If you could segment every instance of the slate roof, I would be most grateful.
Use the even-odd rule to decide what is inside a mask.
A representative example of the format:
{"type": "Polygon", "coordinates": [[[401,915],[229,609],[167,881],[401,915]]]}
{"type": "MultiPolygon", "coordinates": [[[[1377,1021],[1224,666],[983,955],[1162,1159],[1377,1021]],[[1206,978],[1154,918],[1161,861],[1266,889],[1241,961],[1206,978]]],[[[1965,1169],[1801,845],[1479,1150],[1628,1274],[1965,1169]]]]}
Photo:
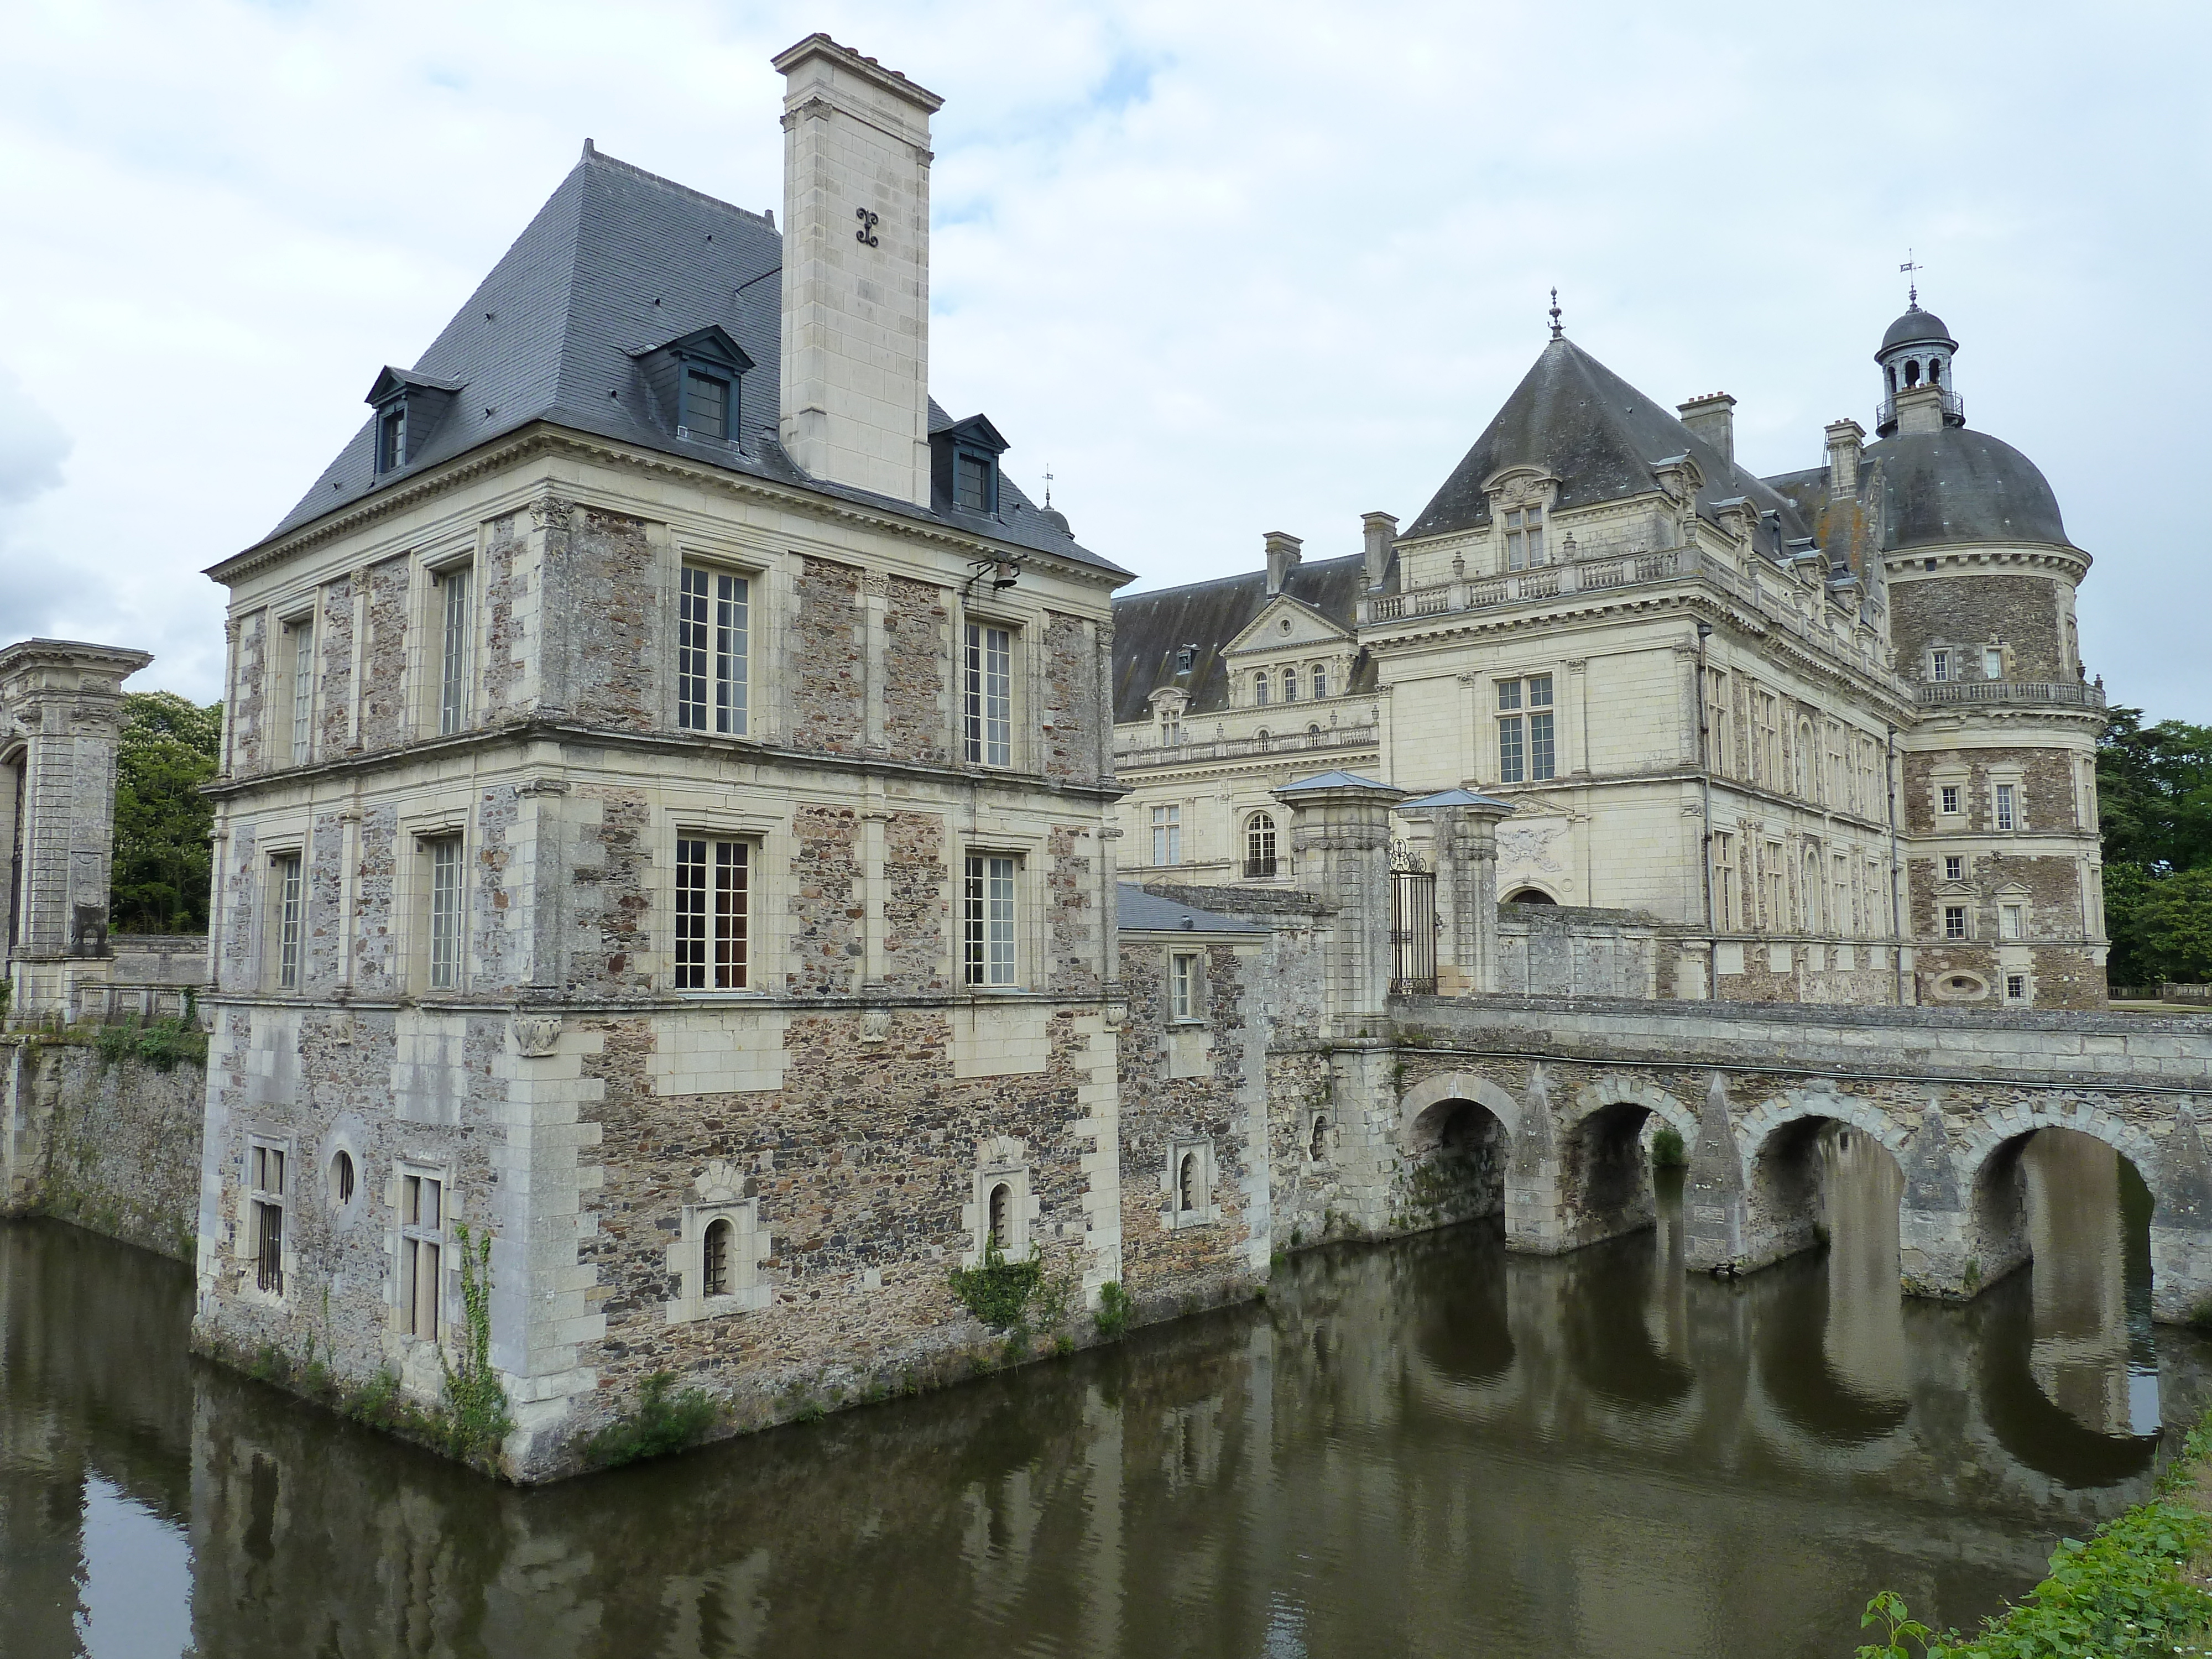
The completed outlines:
{"type": "MultiPolygon", "coordinates": [[[[1180,684],[1191,695],[1187,713],[1204,714],[1231,704],[1228,671],[1221,653],[1269,602],[1265,569],[1194,584],[1119,597],[1114,600],[1115,720],[1121,723],[1149,718],[1147,701],[1153,692],[1170,684],[1180,684]],[[1190,671],[1177,673],[1177,653],[1187,644],[1197,647],[1190,671]]],[[[1302,562],[1289,571],[1283,591],[1347,630],[1353,629],[1363,568],[1362,556],[1302,562]]],[[[1374,663],[1363,653],[1356,662],[1348,693],[1372,690],[1375,679],[1374,663]]]]}
{"type": "MultiPolygon", "coordinates": [[[[2055,495],[2040,471],[2020,452],[1989,435],[1964,427],[1946,427],[1937,433],[1894,434],[1863,451],[1862,469],[1880,464],[1883,495],[1880,551],[1977,542],[2035,543],[2071,546],[2055,495]]],[[[1824,466],[1770,479],[1775,488],[1812,507],[1825,500],[1829,471],[1824,466]]]]}
{"type": "Polygon", "coordinates": [[[1123,933],[1178,932],[1186,931],[1263,935],[1272,930],[1241,918],[1221,915],[1157,896],[1135,884],[1118,883],[1118,926],[1123,933]]]}
{"type": "Polygon", "coordinates": [[[1756,510],[1781,514],[1784,538],[1802,538],[1810,533],[1796,504],[1693,435],[1673,412],[1626,382],[1570,339],[1553,339],[1403,538],[1413,540],[1486,525],[1490,509],[1482,486],[1499,471],[1521,464],[1544,467],[1559,478],[1559,508],[1573,508],[1656,491],[1660,488],[1656,464],[1686,454],[1694,459],[1706,482],[1697,500],[1701,514],[1710,517],[1713,502],[1747,497],[1756,510]]]}
{"type": "Polygon", "coordinates": [[[1956,344],[1941,318],[1921,308],[1915,302],[1888,327],[1876,355],[1876,362],[1892,348],[1908,343],[1941,343],[1956,349],[1956,344]]]}
{"type": "MultiPolygon", "coordinates": [[[[372,415],[265,542],[537,421],[916,516],[1115,573],[1127,573],[1079,544],[1003,475],[997,514],[970,514],[941,499],[928,508],[807,477],[776,443],[782,238],[767,216],[743,210],[598,152],[587,141],[582,157],[406,377],[459,387],[449,410],[404,467],[376,477],[372,415]],[[672,412],[658,410],[636,356],[710,325],[720,325],[757,365],[742,378],[737,443],[676,438],[672,412]]],[[[954,423],[932,400],[929,428],[936,433],[954,423]]]]}

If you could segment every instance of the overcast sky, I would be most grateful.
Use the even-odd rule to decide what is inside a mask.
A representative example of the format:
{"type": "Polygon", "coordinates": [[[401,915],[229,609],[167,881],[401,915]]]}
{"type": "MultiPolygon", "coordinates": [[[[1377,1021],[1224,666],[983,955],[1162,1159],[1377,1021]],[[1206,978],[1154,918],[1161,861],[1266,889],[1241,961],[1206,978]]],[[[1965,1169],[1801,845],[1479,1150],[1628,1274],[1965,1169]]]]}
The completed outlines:
{"type": "Polygon", "coordinates": [[[1916,251],[1923,302],[1951,325],[1970,422],[2023,449],[2051,479],[2074,540],[2098,560],[2081,597],[2083,653],[2116,698],[2163,717],[2212,720],[2205,477],[2211,6],[2191,4],[1692,4],[993,3],[306,3],[12,0],[0,50],[0,641],[40,633],[149,647],[159,659],[133,685],[219,695],[222,592],[198,573],[270,530],[357,426],[377,368],[413,362],[593,139],[604,151],[745,206],[781,208],[780,84],[769,57],[818,27],[945,96],[936,125],[933,392],[956,416],[985,410],[1014,445],[1006,465],[1035,494],[1048,464],[1079,538],[1155,586],[1256,565],[1263,531],[1290,531],[1317,557],[1355,551],[1363,510],[1414,517],[1540,349],[1553,283],[1572,337],[1655,398],[1735,393],[1740,459],[1763,473],[1817,465],[1826,421],[1874,417],[1873,348],[1905,298],[1899,263],[1916,251]]]}

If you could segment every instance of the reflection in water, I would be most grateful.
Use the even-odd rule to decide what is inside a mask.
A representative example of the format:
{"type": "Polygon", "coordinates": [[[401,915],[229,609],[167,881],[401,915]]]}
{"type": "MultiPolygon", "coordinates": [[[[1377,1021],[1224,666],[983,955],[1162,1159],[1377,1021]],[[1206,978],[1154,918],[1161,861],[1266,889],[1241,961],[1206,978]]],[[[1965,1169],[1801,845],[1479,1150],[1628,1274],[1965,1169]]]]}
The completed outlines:
{"type": "Polygon", "coordinates": [[[1892,1585],[1942,1623],[1969,1621],[2035,1579],[2055,1534],[2078,1533],[2145,1489],[2149,1443],[2126,1434],[2127,1367],[2195,1375],[2198,1340],[2130,1322],[2143,1265],[2121,1251],[2108,1154],[2103,1208],[2066,1158],[2039,1149],[2038,1266],[1966,1309],[1898,1303],[1894,1169],[1881,1150],[1831,1128],[1821,1153],[1829,1249],[1735,1284],[1682,1273],[1678,1177],[1662,1181],[1658,1231],[1553,1260],[1507,1256],[1494,1223],[1304,1258],[1278,1278],[1267,1306],[1188,1322],[1074,1360],[539,1492],[499,1489],[184,1356],[191,1282],[185,1270],[55,1224],[0,1225],[0,1644],[11,1655],[197,1650],[201,1655],[730,1656],[860,1653],[1076,1655],[1844,1654],[1869,1590],[1892,1585]]]}

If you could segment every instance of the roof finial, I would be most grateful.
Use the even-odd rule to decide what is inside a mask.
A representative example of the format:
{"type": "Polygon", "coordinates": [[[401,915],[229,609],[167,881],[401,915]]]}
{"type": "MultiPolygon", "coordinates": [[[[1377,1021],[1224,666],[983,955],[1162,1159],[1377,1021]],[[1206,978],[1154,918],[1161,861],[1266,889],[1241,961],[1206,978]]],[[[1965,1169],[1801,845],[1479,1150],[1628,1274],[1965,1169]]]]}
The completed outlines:
{"type": "Polygon", "coordinates": [[[1555,286],[1551,289],[1552,304],[1549,309],[1551,337],[1553,340],[1562,339],[1561,311],[1558,302],[1559,291],[1555,286]]]}
{"type": "Polygon", "coordinates": [[[1051,507],[1051,487],[1054,477],[1048,462],[1043,476],[1046,488],[1044,506],[1048,510],[1051,507]]]}
{"type": "MultiPolygon", "coordinates": [[[[1899,271],[1905,273],[1914,273],[1925,267],[1914,262],[1912,248],[1908,247],[1908,260],[1899,265],[1899,271]]],[[[1917,276],[1909,281],[1909,309],[1917,309],[1917,276]]]]}

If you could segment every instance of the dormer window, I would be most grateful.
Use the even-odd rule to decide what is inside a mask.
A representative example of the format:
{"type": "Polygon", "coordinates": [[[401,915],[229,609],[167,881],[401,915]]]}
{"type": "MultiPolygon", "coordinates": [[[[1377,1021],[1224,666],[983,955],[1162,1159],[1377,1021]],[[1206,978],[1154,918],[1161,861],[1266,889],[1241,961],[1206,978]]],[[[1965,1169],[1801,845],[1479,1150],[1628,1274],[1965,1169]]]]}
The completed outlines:
{"type": "Polygon", "coordinates": [[[1008,446],[986,416],[977,415],[930,433],[933,498],[945,507],[983,515],[994,515],[1000,512],[1000,458],[1008,446]]]}
{"type": "Polygon", "coordinates": [[[1507,570],[1515,571],[1537,567],[1547,563],[1544,538],[1544,510],[1540,505],[1510,511],[1505,514],[1504,532],[1507,570]]]}
{"type": "Polygon", "coordinates": [[[378,420],[376,470],[380,474],[397,470],[404,465],[406,459],[406,410],[404,398],[382,412],[378,420]]]}
{"type": "Polygon", "coordinates": [[[366,400],[376,411],[373,428],[374,470],[379,477],[402,469],[428,450],[430,441],[464,383],[387,367],[380,372],[366,400]]]}
{"type": "Polygon", "coordinates": [[[964,510],[988,514],[996,511],[997,483],[995,458],[983,451],[963,447],[955,452],[955,504],[964,510]]]}
{"type": "Polygon", "coordinates": [[[726,440],[732,428],[734,379],[685,363],[683,378],[682,408],[678,421],[679,434],[697,439],[726,440]]]}
{"type": "Polygon", "coordinates": [[[664,420],[671,422],[678,439],[720,443],[737,441],[740,432],[742,374],[754,367],[753,361],[720,325],[710,325],[634,356],[664,420]]]}

